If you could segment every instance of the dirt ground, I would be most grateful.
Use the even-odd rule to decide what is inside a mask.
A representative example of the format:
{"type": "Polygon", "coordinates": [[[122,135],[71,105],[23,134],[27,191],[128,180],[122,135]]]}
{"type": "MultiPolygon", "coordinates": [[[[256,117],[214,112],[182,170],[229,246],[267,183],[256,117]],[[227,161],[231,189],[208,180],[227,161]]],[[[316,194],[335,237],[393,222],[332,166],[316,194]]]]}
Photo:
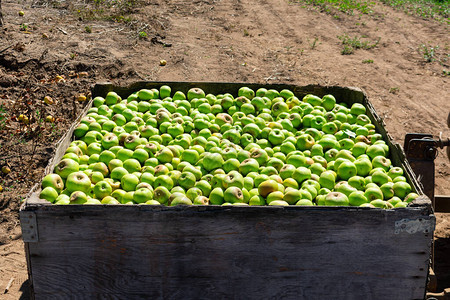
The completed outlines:
{"type": "MultiPolygon", "coordinates": [[[[116,7],[107,6],[112,1],[95,1],[104,5],[95,6],[93,1],[56,1],[32,0],[20,1],[2,0],[5,26],[0,27],[0,166],[9,165],[11,172],[0,177],[3,190],[0,194],[0,295],[11,281],[9,290],[1,299],[28,299],[26,263],[18,218],[18,207],[33,185],[41,180],[44,169],[54,150],[53,145],[64,133],[84,106],[74,99],[81,93],[88,93],[92,83],[108,81],[122,85],[140,80],[161,81],[202,81],[309,84],[355,86],[364,90],[396,142],[402,144],[405,134],[411,132],[429,133],[437,137],[441,131],[444,137],[450,136],[446,121],[450,108],[449,91],[449,27],[445,24],[408,15],[375,1],[374,12],[368,15],[351,15],[336,11],[328,15],[316,8],[291,1],[269,0],[186,0],[116,1],[116,7]],[[343,55],[342,36],[366,40],[372,49],[355,49],[352,55],[343,55]],[[29,125],[23,125],[17,121],[20,114],[29,116],[29,125]],[[51,96],[56,102],[50,106],[42,102],[44,96],[51,96]],[[50,115],[56,119],[54,124],[45,123],[45,118],[50,115]],[[432,57],[423,50],[435,49],[432,57]],[[167,60],[167,65],[159,66],[162,59],[167,60]]],[[[450,264],[448,253],[450,246],[450,214],[437,213],[436,248],[436,271],[440,290],[450,286],[450,264]]],[[[436,194],[450,194],[450,164],[442,149],[436,161],[436,194]]]]}

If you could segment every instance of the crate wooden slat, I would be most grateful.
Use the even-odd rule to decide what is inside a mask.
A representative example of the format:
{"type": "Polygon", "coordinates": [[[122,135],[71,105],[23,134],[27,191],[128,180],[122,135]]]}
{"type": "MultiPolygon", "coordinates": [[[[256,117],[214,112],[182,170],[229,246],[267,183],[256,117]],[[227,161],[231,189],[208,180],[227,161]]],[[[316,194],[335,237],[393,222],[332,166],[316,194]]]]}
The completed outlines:
{"type": "Polygon", "coordinates": [[[144,207],[99,207],[60,208],[46,207],[35,211],[39,229],[39,243],[28,243],[33,262],[34,293],[37,299],[64,298],[80,292],[80,297],[108,295],[123,299],[130,295],[137,297],[180,299],[215,298],[252,299],[275,298],[326,298],[333,294],[333,299],[422,299],[424,295],[432,233],[421,227],[408,232],[395,223],[404,219],[413,224],[420,218],[425,225],[432,226],[432,219],[424,209],[398,210],[278,208],[258,208],[249,210],[245,207],[219,208],[180,207],[164,209],[144,207]]]}
{"type": "MultiPolygon", "coordinates": [[[[435,221],[429,199],[421,195],[409,208],[387,210],[364,208],[342,207],[226,207],[219,206],[167,207],[113,205],[85,206],[79,205],[55,206],[38,199],[39,186],[35,186],[20,212],[25,243],[32,295],[36,299],[87,299],[96,298],[119,299],[280,299],[423,299],[425,295],[432,239],[435,221]]],[[[329,93],[349,103],[359,102],[366,106],[370,117],[391,148],[391,158],[394,164],[405,167],[408,179],[418,193],[422,194],[420,186],[405,159],[401,147],[394,143],[384,128],[381,120],[362,91],[351,88],[310,86],[245,84],[255,89],[261,86],[278,89],[290,88],[300,97],[310,92],[321,96],[329,93]]],[[[202,87],[207,93],[236,92],[244,84],[234,83],[168,83],[175,90],[187,91],[191,87],[202,87]]],[[[93,88],[93,95],[105,95],[107,91],[114,90],[124,97],[134,91],[144,88],[158,87],[166,83],[142,82],[123,88],[108,84],[98,85],[93,88]]],[[[55,154],[46,170],[48,174],[60,159],[71,140],[75,123],[59,144],[55,154]]]]}

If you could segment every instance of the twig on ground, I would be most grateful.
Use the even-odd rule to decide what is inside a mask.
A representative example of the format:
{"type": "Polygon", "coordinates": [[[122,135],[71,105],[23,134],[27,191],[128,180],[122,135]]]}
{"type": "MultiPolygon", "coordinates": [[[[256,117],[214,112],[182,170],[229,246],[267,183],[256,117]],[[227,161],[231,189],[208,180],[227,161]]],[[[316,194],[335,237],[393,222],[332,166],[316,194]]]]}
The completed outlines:
{"type": "Polygon", "coordinates": [[[11,277],[11,278],[8,283],[4,291],[4,294],[8,293],[9,290],[11,286],[13,281],[14,281],[14,277],[11,277]]]}
{"type": "Polygon", "coordinates": [[[0,49],[0,53],[2,53],[12,47],[13,47],[13,44],[10,45],[5,48],[1,50],[0,49]]]}
{"type": "Polygon", "coordinates": [[[4,23],[3,19],[2,8],[1,4],[1,0],[0,1],[0,27],[2,27],[4,23]]]}
{"type": "Polygon", "coordinates": [[[64,34],[64,35],[68,35],[68,33],[66,31],[59,27],[56,28],[64,34]]]}

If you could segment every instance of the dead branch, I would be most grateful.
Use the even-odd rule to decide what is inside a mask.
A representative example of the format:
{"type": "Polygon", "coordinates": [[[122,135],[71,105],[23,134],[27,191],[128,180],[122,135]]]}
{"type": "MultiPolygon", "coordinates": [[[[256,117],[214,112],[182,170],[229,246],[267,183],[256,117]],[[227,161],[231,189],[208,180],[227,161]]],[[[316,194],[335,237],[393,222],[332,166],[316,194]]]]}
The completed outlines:
{"type": "Polygon", "coordinates": [[[0,27],[2,27],[4,23],[3,20],[2,8],[1,4],[1,0],[0,1],[0,27]]]}

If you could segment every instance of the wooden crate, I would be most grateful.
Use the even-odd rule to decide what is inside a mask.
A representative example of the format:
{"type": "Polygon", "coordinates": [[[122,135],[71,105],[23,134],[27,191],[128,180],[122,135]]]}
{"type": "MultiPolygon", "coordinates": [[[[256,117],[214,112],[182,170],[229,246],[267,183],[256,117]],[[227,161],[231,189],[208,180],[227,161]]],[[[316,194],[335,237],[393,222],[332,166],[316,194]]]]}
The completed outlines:
{"type": "MultiPolygon", "coordinates": [[[[435,220],[431,207],[431,202],[423,193],[406,160],[402,148],[393,142],[363,91],[354,88],[282,85],[264,85],[279,90],[289,87],[299,98],[310,92],[317,95],[333,94],[339,101],[364,103],[370,117],[391,148],[391,159],[396,166],[402,166],[406,171],[408,179],[420,196],[407,208],[385,210],[372,208],[344,207],[298,207],[180,206],[176,207],[108,205],[81,205],[57,206],[38,199],[39,185],[35,186],[20,211],[21,222],[27,258],[32,295],[36,299],[91,299],[95,298],[120,299],[268,299],[423,299],[425,295],[435,220]]],[[[208,93],[230,92],[236,94],[239,87],[244,85],[257,89],[263,85],[231,83],[140,82],[128,87],[117,87],[110,84],[95,85],[93,95],[105,96],[108,91],[114,90],[124,97],[137,90],[169,84],[173,90],[187,91],[191,87],[201,87],[208,93]]],[[[56,154],[50,161],[45,173],[51,172],[71,141],[76,122],[58,144],[56,154]]]]}

